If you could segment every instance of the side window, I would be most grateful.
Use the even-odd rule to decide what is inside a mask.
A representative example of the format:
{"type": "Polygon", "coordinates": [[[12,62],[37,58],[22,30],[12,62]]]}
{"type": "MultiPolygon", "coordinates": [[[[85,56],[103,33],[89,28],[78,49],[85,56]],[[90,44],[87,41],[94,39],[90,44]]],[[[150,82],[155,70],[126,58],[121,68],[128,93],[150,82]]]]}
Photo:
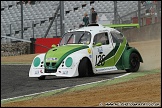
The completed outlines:
{"type": "Polygon", "coordinates": [[[117,37],[118,37],[120,43],[124,42],[123,41],[123,35],[121,33],[117,33],[117,37]]]}
{"type": "Polygon", "coordinates": [[[117,39],[115,38],[115,34],[111,32],[110,33],[111,35],[114,43],[119,43],[117,39]]]}
{"type": "Polygon", "coordinates": [[[112,38],[114,43],[122,43],[123,41],[123,35],[120,33],[115,32],[111,32],[112,38]]]}
{"type": "Polygon", "coordinates": [[[96,35],[95,34],[94,41],[93,40],[94,44],[101,43],[103,44],[101,45],[109,44],[108,34],[106,33],[100,33],[96,35]]]}

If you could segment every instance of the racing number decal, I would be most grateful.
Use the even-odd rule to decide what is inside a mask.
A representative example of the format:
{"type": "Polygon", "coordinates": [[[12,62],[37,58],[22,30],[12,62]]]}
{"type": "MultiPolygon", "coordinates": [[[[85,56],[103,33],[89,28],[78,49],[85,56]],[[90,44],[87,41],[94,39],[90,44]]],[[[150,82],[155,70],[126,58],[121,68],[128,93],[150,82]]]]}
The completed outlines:
{"type": "Polygon", "coordinates": [[[103,60],[105,56],[104,54],[102,55],[96,55],[96,61],[95,66],[103,66],[105,64],[105,60],[104,62],[103,60]]]}

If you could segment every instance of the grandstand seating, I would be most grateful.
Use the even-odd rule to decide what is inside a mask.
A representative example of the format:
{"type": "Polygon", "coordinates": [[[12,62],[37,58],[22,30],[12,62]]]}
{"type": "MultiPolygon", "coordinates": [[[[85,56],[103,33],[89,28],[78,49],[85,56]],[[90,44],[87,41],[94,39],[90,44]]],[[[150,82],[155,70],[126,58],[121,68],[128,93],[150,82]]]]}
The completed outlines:
{"type": "MultiPolygon", "coordinates": [[[[23,8],[24,16],[23,14],[24,20],[24,38],[29,40],[31,36],[32,38],[33,36],[32,23],[34,20],[34,26],[35,24],[34,31],[34,35],[36,38],[41,37],[43,37],[50,23],[50,17],[53,17],[54,13],[56,10],[59,3],[59,1],[43,1],[39,2],[36,2],[35,5],[25,4],[23,4],[23,8]]],[[[113,13],[104,13],[108,20],[112,22],[114,20],[114,16],[113,11],[114,11],[113,1],[93,1],[95,2],[89,1],[64,1],[64,8],[65,18],[64,16],[65,22],[65,31],[67,31],[70,29],[78,28],[82,21],[83,14],[86,12],[90,15],[90,7],[94,7],[97,12],[111,12],[113,13]],[[66,14],[66,11],[70,12],[66,14]]],[[[1,1],[1,35],[5,35],[6,36],[8,34],[15,37],[21,38],[21,11],[20,1],[1,1]],[[11,34],[10,33],[10,29],[9,26],[11,23],[12,30],[11,34]]],[[[118,4],[117,2],[119,16],[122,16],[134,11],[137,10],[138,6],[137,5],[138,1],[118,1],[118,4]]],[[[53,24],[49,32],[47,37],[60,36],[60,20],[58,16],[57,21],[57,35],[56,32],[56,26],[55,21],[53,24]]],[[[1,42],[8,42],[9,40],[10,39],[4,40],[6,39],[1,40],[1,42]]],[[[99,17],[101,17],[102,13],[98,13],[99,17]]]]}

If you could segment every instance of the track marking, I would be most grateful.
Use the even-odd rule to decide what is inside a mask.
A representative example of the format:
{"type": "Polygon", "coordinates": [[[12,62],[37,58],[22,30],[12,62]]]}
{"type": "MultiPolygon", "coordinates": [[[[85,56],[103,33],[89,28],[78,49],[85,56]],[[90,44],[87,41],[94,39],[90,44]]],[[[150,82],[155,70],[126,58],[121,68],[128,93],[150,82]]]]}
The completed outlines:
{"type": "Polygon", "coordinates": [[[116,77],[113,78],[120,78],[128,75],[132,73],[127,73],[126,74],[116,77]]]}
{"type": "Polygon", "coordinates": [[[82,86],[86,85],[93,84],[106,81],[110,80],[114,80],[116,78],[116,79],[119,78],[126,76],[132,73],[126,73],[126,74],[116,77],[109,79],[103,80],[98,81],[89,83],[82,84],[70,87],[67,87],[58,89],[46,91],[32,94],[20,96],[11,98],[3,99],[2,98],[1,102],[4,101],[11,100],[24,97],[27,97],[40,94],[54,91],[67,89],[70,88],[82,86]]]}
{"type": "Polygon", "coordinates": [[[66,87],[64,88],[53,90],[46,91],[32,94],[20,96],[11,98],[3,99],[2,98],[1,102],[6,100],[10,100],[19,98],[31,96],[40,94],[54,91],[68,89],[66,88],[70,88],[71,87],[66,87]]]}

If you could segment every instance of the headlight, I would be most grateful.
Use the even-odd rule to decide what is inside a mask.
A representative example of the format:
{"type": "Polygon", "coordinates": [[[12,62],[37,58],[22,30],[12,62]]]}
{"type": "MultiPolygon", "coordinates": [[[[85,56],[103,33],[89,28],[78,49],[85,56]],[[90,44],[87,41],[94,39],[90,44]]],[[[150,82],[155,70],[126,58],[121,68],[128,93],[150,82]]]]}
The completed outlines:
{"type": "Polygon", "coordinates": [[[34,63],[33,63],[35,67],[36,67],[40,65],[40,59],[41,58],[37,57],[34,59],[34,63]]]}
{"type": "Polygon", "coordinates": [[[68,57],[65,62],[66,67],[70,67],[71,66],[73,61],[71,57],[68,57]]]}

